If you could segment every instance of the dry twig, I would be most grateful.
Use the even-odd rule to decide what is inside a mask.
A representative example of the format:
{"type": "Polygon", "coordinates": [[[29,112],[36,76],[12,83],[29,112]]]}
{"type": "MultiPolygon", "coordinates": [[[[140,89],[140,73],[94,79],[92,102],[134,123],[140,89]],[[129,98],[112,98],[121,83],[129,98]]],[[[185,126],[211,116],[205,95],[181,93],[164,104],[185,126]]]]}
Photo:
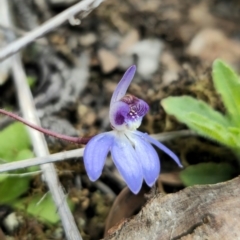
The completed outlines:
{"type": "MultiPolygon", "coordinates": [[[[65,234],[68,240],[80,240],[82,239],[73,217],[67,203],[66,198],[64,194],[60,183],[59,182],[56,171],[53,164],[49,163],[41,165],[41,169],[43,172],[44,180],[46,181],[59,214],[65,231],[65,234]]],[[[20,106],[23,116],[34,124],[40,125],[40,122],[37,116],[35,108],[33,104],[33,99],[29,87],[27,83],[26,76],[21,63],[20,57],[21,56],[17,55],[13,57],[12,62],[13,66],[12,69],[17,92],[20,106]]],[[[49,155],[47,144],[43,134],[39,132],[32,129],[28,129],[32,142],[34,149],[35,154],[39,157],[43,157],[49,155]]]]}
{"type": "Polygon", "coordinates": [[[56,16],[47,21],[43,24],[34,30],[30,32],[21,38],[11,43],[6,47],[0,51],[0,61],[12,55],[17,52],[22,48],[35,40],[35,39],[40,37],[44,35],[62,24],[67,20],[72,18],[73,17],[78,13],[82,13],[82,18],[87,16],[91,11],[100,5],[103,1],[104,0],[85,0],[76,4],[62,12],[56,16]]]}
{"type": "Polygon", "coordinates": [[[3,164],[0,165],[0,173],[4,172],[9,171],[26,168],[32,166],[40,165],[42,164],[51,163],[59,161],[67,160],[68,159],[79,158],[83,156],[83,154],[84,148],[80,148],[82,149],[71,150],[64,152],[53,154],[47,156],[34,158],[9,163],[3,164]]]}

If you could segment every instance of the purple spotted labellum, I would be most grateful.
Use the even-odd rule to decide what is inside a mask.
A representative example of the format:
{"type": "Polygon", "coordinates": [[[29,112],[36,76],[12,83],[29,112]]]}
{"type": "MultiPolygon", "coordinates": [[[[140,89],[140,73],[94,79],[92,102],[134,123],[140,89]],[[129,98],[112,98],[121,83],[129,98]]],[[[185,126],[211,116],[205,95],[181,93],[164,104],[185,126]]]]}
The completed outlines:
{"type": "Polygon", "coordinates": [[[84,162],[87,173],[89,177],[92,181],[96,181],[100,176],[107,156],[110,151],[113,160],[118,170],[126,182],[128,186],[133,193],[137,194],[141,188],[143,180],[151,187],[156,181],[160,172],[160,161],[157,153],[151,144],[152,144],[159,148],[169,155],[181,168],[182,166],[177,156],[165,146],[145,133],[136,130],[140,125],[149,108],[148,104],[144,101],[132,95],[126,95],[127,90],[134,76],[136,70],[136,66],[131,66],[124,75],[113,94],[111,99],[109,116],[111,125],[113,129],[112,131],[100,134],[92,138],[87,144],[84,153],[84,162]]]}

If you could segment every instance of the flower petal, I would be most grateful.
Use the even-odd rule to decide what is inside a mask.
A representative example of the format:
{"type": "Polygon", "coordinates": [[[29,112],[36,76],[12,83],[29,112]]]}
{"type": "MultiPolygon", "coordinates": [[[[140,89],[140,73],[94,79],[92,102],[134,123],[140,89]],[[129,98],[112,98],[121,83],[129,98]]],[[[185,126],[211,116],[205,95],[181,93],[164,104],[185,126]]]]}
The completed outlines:
{"type": "Polygon", "coordinates": [[[140,131],[135,131],[134,133],[140,136],[147,141],[153,144],[163,151],[167,154],[177,163],[179,167],[183,167],[179,159],[171,150],[161,143],[148,135],[149,134],[138,132],[140,131]]]}
{"type": "Polygon", "coordinates": [[[115,102],[119,100],[125,95],[128,88],[134,76],[136,70],[136,66],[134,65],[130,67],[129,67],[118,84],[113,94],[111,99],[110,106],[115,102]]]}
{"type": "Polygon", "coordinates": [[[111,150],[113,160],[118,170],[126,182],[128,186],[133,193],[137,194],[141,188],[143,179],[143,176],[141,164],[137,163],[136,153],[133,148],[129,140],[122,134],[115,137],[115,140],[111,150]]]}
{"type": "Polygon", "coordinates": [[[114,136],[111,131],[107,133],[103,133],[96,136],[91,139],[88,143],[85,148],[83,157],[86,170],[87,174],[91,181],[95,181],[100,177],[108,152],[109,152],[112,145],[114,138],[114,136]]]}
{"type": "Polygon", "coordinates": [[[141,162],[143,174],[145,180],[147,184],[151,187],[156,181],[159,175],[160,171],[160,161],[158,155],[156,151],[149,142],[145,141],[144,139],[139,136],[134,134],[134,132],[131,132],[126,136],[133,141],[138,160],[141,162]]]}
{"type": "Polygon", "coordinates": [[[126,124],[125,121],[125,119],[130,110],[130,109],[127,103],[119,101],[113,103],[110,108],[109,114],[110,122],[112,126],[113,127],[118,130],[124,130],[121,128],[124,128],[126,124]]]}

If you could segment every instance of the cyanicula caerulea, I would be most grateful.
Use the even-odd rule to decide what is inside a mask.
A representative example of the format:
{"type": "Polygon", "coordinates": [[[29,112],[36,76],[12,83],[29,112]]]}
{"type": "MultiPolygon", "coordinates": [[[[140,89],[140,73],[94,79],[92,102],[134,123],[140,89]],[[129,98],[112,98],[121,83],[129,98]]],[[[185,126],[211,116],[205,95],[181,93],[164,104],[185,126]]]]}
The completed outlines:
{"type": "Polygon", "coordinates": [[[126,72],[114,91],[111,99],[109,116],[111,125],[113,129],[112,131],[93,136],[89,142],[90,138],[78,137],[73,137],[59,134],[32,124],[26,120],[10,112],[0,109],[0,113],[4,114],[17,120],[43,133],[57,138],[79,144],[87,144],[83,154],[84,162],[87,173],[90,179],[93,181],[97,180],[101,175],[106,158],[109,152],[111,152],[112,158],[117,168],[132,192],[137,194],[142,186],[143,178],[150,187],[154,184],[160,172],[160,161],[157,153],[151,144],[154,145],[169,155],[181,168],[182,166],[177,156],[165,146],[145,133],[140,132],[136,130],[140,125],[143,117],[145,116],[149,109],[148,103],[134,96],[126,94],[126,92],[134,76],[136,70],[136,66],[131,66],[126,72]]]}
{"type": "Polygon", "coordinates": [[[136,70],[136,66],[131,66],[126,72],[117,86],[111,98],[109,116],[111,125],[113,130],[109,132],[99,134],[95,136],[88,142],[84,151],[84,162],[87,173],[91,181],[96,181],[101,175],[106,158],[110,151],[114,163],[130,189],[133,193],[137,194],[140,190],[144,179],[148,186],[152,187],[159,175],[160,171],[160,161],[157,153],[151,144],[152,144],[159,148],[169,155],[181,168],[182,166],[177,156],[165,146],[145,133],[136,130],[140,125],[143,117],[145,116],[149,109],[148,103],[134,96],[126,94],[126,92],[134,76],[136,70]]]}

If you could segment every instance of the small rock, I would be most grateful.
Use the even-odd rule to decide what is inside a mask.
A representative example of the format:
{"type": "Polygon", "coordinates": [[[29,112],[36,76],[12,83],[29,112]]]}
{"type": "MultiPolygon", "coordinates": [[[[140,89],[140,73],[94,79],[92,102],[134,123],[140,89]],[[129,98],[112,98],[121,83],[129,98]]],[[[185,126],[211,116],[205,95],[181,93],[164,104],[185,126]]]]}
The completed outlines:
{"type": "Polygon", "coordinates": [[[98,50],[98,56],[101,66],[102,70],[104,73],[108,73],[114,70],[118,65],[119,64],[119,60],[116,55],[115,55],[110,51],[102,48],[98,50]]]}
{"type": "Polygon", "coordinates": [[[84,105],[79,105],[78,108],[78,114],[80,118],[82,118],[86,115],[88,111],[88,107],[84,105]]]}
{"type": "Polygon", "coordinates": [[[122,39],[121,35],[118,32],[110,30],[109,28],[105,26],[101,26],[100,29],[100,33],[98,37],[99,38],[100,38],[102,43],[105,48],[110,49],[112,50],[117,48],[119,45],[122,39]]]}
{"type": "Polygon", "coordinates": [[[122,40],[119,46],[118,45],[118,50],[116,51],[120,54],[124,54],[127,53],[128,50],[139,41],[139,34],[137,30],[135,29],[131,31],[122,39],[122,40]]]}
{"type": "Polygon", "coordinates": [[[147,40],[140,41],[134,45],[130,51],[131,54],[136,54],[138,58],[137,70],[140,75],[145,79],[149,79],[154,72],[158,69],[159,65],[159,59],[161,52],[163,48],[163,44],[160,40],[156,39],[145,39],[147,40]]]}
{"type": "Polygon", "coordinates": [[[79,37],[79,42],[82,46],[87,47],[92,45],[96,42],[97,38],[95,34],[93,33],[88,33],[79,37]]]}
{"type": "Polygon", "coordinates": [[[130,66],[134,64],[134,59],[133,55],[125,54],[121,55],[119,57],[119,68],[123,70],[125,70],[130,66]]]}
{"type": "Polygon", "coordinates": [[[139,41],[139,34],[137,30],[135,29],[133,29],[123,38],[119,45],[117,49],[117,53],[119,54],[119,66],[120,68],[125,70],[134,63],[134,59],[131,53],[130,55],[129,52],[134,45],[139,41]]]}
{"type": "Polygon", "coordinates": [[[180,67],[173,55],[168,51],[164,51],[161,56],[161,62],[164,66],[164,70],[165,69],[163,73],[162,80],[163,85],[169,85],[170,83],[178,78],[178,73],[179,73],[181,68],[180,67]]]}
{"type": "Polygon", "coordinates": [[[192,40],[187,49],[187,53],[192,56],[195,56],[200,58],[204,61],[208,61],[210,63],[216,59],[216,58],[220,58],[228,62],[228,63],[235,64],[240,60],[240,43],[229,38],[225,36],[223,32],[221,30],[215,29],[204,29],[198,33],[192,40]]]}
{"type": "Polygon", "coordinates": [[[3,221],[3,224],[6,229],[10,232],[12,232],[17,229],[22,222],[22,218],[19,216],[17,216],[15,212],[10,213],[8,216],[7,215],[3,221]]]}
{"type": "Polygon", "coordinates": [[[78,108],[78,115],[81,120],[82,123],[88,126],[92,126],[96,120],[97,118],[97,116],[95,112],[91,110],[87,107],[84,105],[79,105],[78,108]]]}

